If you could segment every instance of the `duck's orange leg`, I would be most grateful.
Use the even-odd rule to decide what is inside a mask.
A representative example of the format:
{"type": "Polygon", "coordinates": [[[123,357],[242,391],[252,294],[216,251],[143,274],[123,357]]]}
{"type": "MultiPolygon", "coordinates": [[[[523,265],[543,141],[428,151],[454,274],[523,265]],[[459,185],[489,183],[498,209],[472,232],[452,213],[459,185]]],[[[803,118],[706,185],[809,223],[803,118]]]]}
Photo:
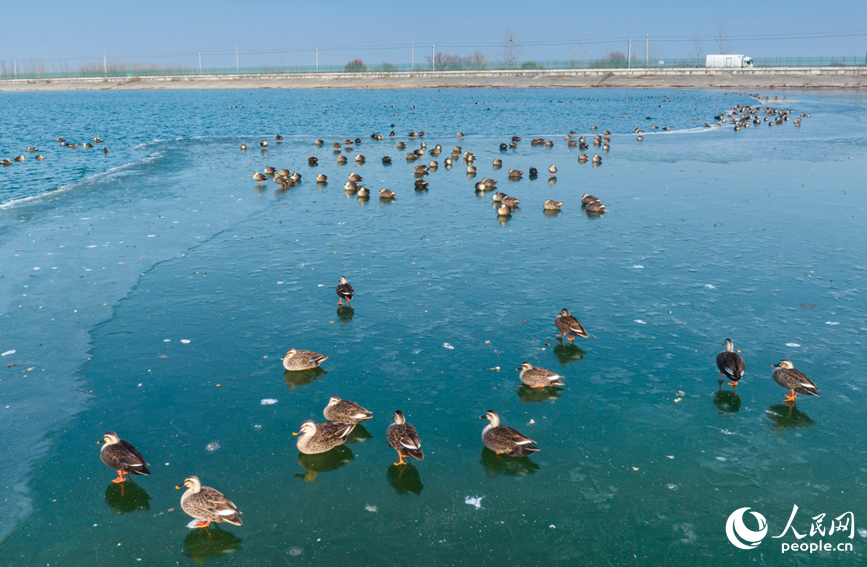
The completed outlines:
{"type": "Polygon", "coordinates": [[[404,461],[403,460],[404,455],[399,451],[398,450],[399,458],[399,462],[393,463],[396,466],[405,465],[408,464],[404,461]]]}
{"type": "Polygon", "coordinates": [[[197,528],[208,528],[211,522],[212,521],[208,520],[206,521],[200,521],[196,523],[194,527],[197,528]]]}
{"type": "Polygon", "coordinates": [[[126,479],[124,476],[125,474],[129,474],[123,471],[118,471],[118,477],[112,480],[113,483],[122,483],[126,481],[126,479]]]}

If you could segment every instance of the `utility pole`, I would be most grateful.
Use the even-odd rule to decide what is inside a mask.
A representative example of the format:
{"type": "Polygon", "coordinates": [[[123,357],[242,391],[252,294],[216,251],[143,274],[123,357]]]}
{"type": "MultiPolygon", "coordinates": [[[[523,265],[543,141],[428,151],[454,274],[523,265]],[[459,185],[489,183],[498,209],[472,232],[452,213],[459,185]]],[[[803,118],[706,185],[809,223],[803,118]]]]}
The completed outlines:
{"type": "Polygon", "coordinates": [[[631,38],[629,38],[628,43],[627,65],[628,68],[631,68],[631,38]]]}
{"type": "Polygon", "coordinates": [[[411,70],[414,70],[414,41],[412,41],[411,44],[411,70]]]}
{"type": "Polygon", "coordinates": [[[436,70],[435,69],[435,46],[436,45],[432,44],[432,58],[431,62],[432,66],[432,71],[436,70]]]}
{"type": "Polygon", "coordinates": [[[320,72],[319,71],[318,51],[318,47],[316,48],[315,49],[315,61],[316,73],[320,72]]]}
{"type": "Polygon", "coordinates": [[[240,72],[239,71],[239,53],[237,45],[236,47],[236,73],[240,72]]]}
{"type": "Polygon", "coordinates": [[[107,62],[106,55],[105,53],[103,58],[104,66],[104,76],[108,75],[107,74],[107,62]]]}
{"type": "Polygon", "coordinates": [[[14,75],[17,79],[17,60],[13,60],[14,68],[14,75]]]}
{"type": "Polygon", "coordinates": [[[648,61],[649,41],[649,32],[647,32],[646,35],[645,59],[645,67],[649,66],[648,65],[648,61]]]}
{"type": "Polygon", "coordinates": [[[201,54],[199,51],[198,56],[199,69],[200,73],[202,71],[201,54]]]}

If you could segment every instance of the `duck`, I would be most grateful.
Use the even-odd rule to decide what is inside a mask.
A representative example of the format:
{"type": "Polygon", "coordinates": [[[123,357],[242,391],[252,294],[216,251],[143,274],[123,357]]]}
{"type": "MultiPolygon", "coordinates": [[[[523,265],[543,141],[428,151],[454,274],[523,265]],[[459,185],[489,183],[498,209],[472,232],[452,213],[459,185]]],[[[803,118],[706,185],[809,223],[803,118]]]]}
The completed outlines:
{"type": "Polygon", "coordinates": [[[534,367],[530,362],[523,362],[519,369],[520,373],[519,378],[522,383],[532,388],[543,388],[553,386],[560,386],[564,385],[562,381],[563,376],[557,374],[541,367],[534,367]]]}
{"type": "Polygon", "coordinates": [[[39,151],[39,148],[37,147],[27,147],[27,151],[30,152],[35,152],[39,151]]]}
{"type": "Polygon", "coordinates": [[[357,197],[360,199],[365,199],[369,198],[370,194],[370,190],[364,187],[360,187],[357,191],[357,197]]]}
{"type": "Polygon", "coordinates": [[[350,303],[354,295],[354,291],[353,287],[349,284],[347,279],[343,276],[340,276],[338,284],[336,288],[336,294],[338,295],[339,299],[338,305],[343,305],[342,301],[345,299],[347,303],[350,303]]]}
{"type": "Polygon", "coordinates": [[[126,480],[124,475],[150,475],[145,459],[135,447],[127,441],[121,440],[115,432],[109,431],[104,436],[102,441],[103,445],[100,452],[100,457],[103,463],[118,473],[118,477],[112,480],[113,483],[122,483],[126,480]]]}
{"type": "Polygon", "coordinates": [[[556,177],[558,171],[556,165],[551,164],[548,169],[549,173],[551,177],[556,177]]]}
{"type": "Polygon", "coordinates": [[[290,181],[294,183],[297,183],[301,181],[302,175],[297,172],[293,172],[289,177],[290,181]]]}
{"type": "Polygon", "coordinates": [[[261,148],[266,150],[269,145],[269,142],[265,140],[262,140],[260,143],[261,148]]]}
{"type": "Polygon", "coordinates": [[[61,137],[57,137],[56,140],[58,142],[65,142],[65,138],[61,137]]]}
{"type": "Polygon", "coordinates": [[[428,165],[429,171],[436,171],[438,168],[438,162],[434,160],[431,160],[428,165]]]}
{"type": "Polygon", "coordinates": [[[201,485],[200,479],[196,476],[188,476],[182,484],[174,487],[179,490],[184,487],[188,488],[181,497],[181,508],[190,516],[199,521],[195,524],[195,528],[207,528],[211,522],[218,523],[228,523],[239,526],[243,523],[239,517],[242,513],[232,501],[227,498],[220,492],[213,488],[201,485]]]}
{"type": "Polygon", "coordinates": [[[509,169],[508,173],[508,177],[511,179],[518,179],[522,177],[524,172],[516,169],[509,169]]]}
{"type": "Polygon", "coordinates": [[[482,181],[478,181],[480,182],[475,183],[474,187],[476,191],[480,192],[484,192],[489,189],[482,181]]]}
{"type": "Polygon", "coordinates": [[[340,155],[337,159],[338,164],[344,164],[348,162],[348,158],[346,156],[340,155]]]}
{"type": "Polygon", "coordinates": [[[508,196],[504,196],[501,202],[505,205],[507,205],[513,208],[519,205],[520,205],[521,201],[519,199],[512,197],[508,196]]]}
{"type": "Polygon", "coordinates": [[[594,201],[589,203],[585,205],[585,210],[590,213],[603,213],[607,211],[607,207],[602,203],[598,201],[594,201]]]}
{"type": "Polygon", "coordinates": [[[718,354],[716,358],[716,362],[719,369],[719,373],[731,380],[728,385],[736,388],[739,380],[743,377],[745,370],[745,364],[743,359],[738,353],[734,351],[733,342],[727,338],[723,344],[726,350],[718,354]]]}
{"type": "Polygon", "coordinates": [[[39,160],[39,161],[44,160],[44,156],[42,154],[38,154],[34,156],[34,159],[39,160]]]}
{"type": "Polygon", "coordinates": [[[429,186],[428,182],[423,179],[415,179],[414,184],[415,188],[421,190],[425,189],[429,186]]]}
{"type": "Polygon", "coordinates": [[[321,173],[316,175],[316,182],[319,183],[326,183],[328,178],[327,175],[321,173]]]}
{"type": "Polygon", "coordinates": [[[644,140],[643,136],[639,135],[638,137],[637,135],[637,140],[638,142],[642,142],[644,140]]]}
{"type": "Polygon", "coordinates": [[[593,202],[602,202],[600,201],[602,200],[595,196],[591,195],[587,193],[584,193],[581,198],[583,204],[587,205],[593,202]]]}
{"type": "Polygon", "coordinates": [[[450,158],[446,158],[444,161],[444,165],[448,168],[450,168],[453,164],[453,160],[450,158]]]}
{"type": "Polygon", "coordinates": [[[773,365],[772,378],[779,384],[785,388],[789,389],[791,393],[784,397],[784,402],[795,402],[798,394],[820,397],[819,391],[816,385],[806,375],[794,368],[793,363],[788,359],[783,359],[778,364],[773,365]]]}
{"type": "Polygon", "coordinates": [[[560,315],[555,318],[555,325],[561,332],[557,337],[566,337],[568,340],[573,341],[575,337],[588,338],[589,335],[579,321],[575,317],[571,315],[568,309],[564,308],[560,311],[560,315]]]}
{"type": "Polygon", "coordinates": [[[242,151],[246,151],[247,149],[247,145],[242,143],[240,147],[240,148],[242,151]]]}
{"type": "Polygon", "coordinates": [[[252,175],[253,179],[257,181],[261,187],[262,181],[267,180],[267,176],[262,174],[257,171],[252,175]]]}
{"type": "Polygon", "coordinates": [[[498,216],[507,217],[511,216],[513,208],[509,205],[505,204],[501,204],[497,209],[498,216]]]}
{"type": "Polygon", "coordinates": [[[310,155],[312,156],[308,156],[308,163],[310,166],[314,166],[318,165],[318,158],[314,156],[310,155]]]}
{"type": "Polygon", "coordinates": [[[529,169],[529,174],[531,178],[534,177],[538,176],[538,171],[536,167],[532,166],[529,169]]]}
{"type": "Polygon", "coordinates": [[[478,418],[483,419],[488,419],[490,423],[482,430],[482,440],[485,446],[499,455],[504,454],[511,457],[525,457],[540,450],[532,440],[511,427],[500,425],[500,418],[494,410],[487,410],[486,414],[478,418]]]}
{"type": "Polygon", "coordinates": [[[110,152],[109,148],[105,147],[103,149],[103,153],[106,154],[110,153],[110,152]]]}
{"type": "Polygon", "coordinates": [[[543,206],[544,210],[560,210],[564,203],[549,199],[544,202],[543,206]]]}
{"type": "Polygon", "coordinates": [[[581,163],[583,163],[587,161],[588,159],[588,157],[586,153],[580,153],[578,157],[578,161],[581,163]]]}
{"type": "Polygon", "coordinates": [[[357,165],[360,165],[366,162],[366,156],[359,154],[358,153],[355,157],[355,161],[357,165]]]}
{"type": "Polygon", "coordinates": [[[357,424],[372,418],[374,414],[356,403],[348,400],[343,400],[336,396],[332,396],[323,411],[324,417],[330,422],[337,422],[353,424],[357,424]]]}
{"type": "Polygon", "coordinates": [[[379,190],[379,195],[381,199],[394,199],[396,195],[397,194],[393,191],[388,189],[383,188],[379,190]]]}
{"type": "Polygon", "coordinates": [[[91,141],[95,143],[102,143],[105,141],[100,137],[93,137],[95,138],[91,138],[91,141]]]}
{"type": "Polygon", "coordinates": [[[278,142],[283,140],[283,136],[279,134],[278,133],[275,137],[275,138],[278,142]]]}
{"type": "Polygon", "coordinates": [[[319,367],[328,357],[322,354],[306,350],[297,350],[293,348],[286,351],[286,355],[282,359],[284,368],[289,371],[301,371],[308,370],[319,367]]]}
{"type": "Polygon", "coordinates": [[[398,409],[393,415],[394,423],[387,428],[386,435],[388,444],[398,452],[399,461],[393,464],[397,466],[408,464],[402,460],[405,457],[410,457],[417,460],[424,460],[424,455],[421,449],[421,444],[419,436],[415,428],[410,424],[406,423],[403,413],[398,409]]]}
{"type": "Polygon", "coordinates": [[[494,187],[499,183],[495,180],[490,178],[484,177],[481,182],[482,183],[487,187],[494,187]]]}
{"type": "Polygon", "coordinates": [[[10,166],[12,164],[12,160],[11,160],[7,158],[6,159],[0,160],[0,165],[6,166],[10,166]]]}
{"type": "Polygon", "coordinates": [[[344,187],[345,191],[350,192],[354,192],[358,190],[358,186],[357,183],[351,181],[347,181],[344,185],[344,187]]]}
{"type": "Polygon", "coordinates": [[[422,165],[415,166],[414,169],[414,173],[417,175],[423,175],[427,173],[429,169],[428,166],[421,164],[422,165]]]}
{"type": "Polygon", "coordinates": [[[336,447],[344,444],[349,435],[355,427],[355,423],[329,422],[317,424],[312,420],[306,420],[301,425],[298,431],[292,434],[298,437],[296,444],[299,451],[304,454],[319,454],[324,453],[336,447]]]}
{"type": "Polygon", "coordinates": [[[267,175],[274,175],[276,172],[278,170],[274,167],[270,166],[266,166],[263,170],[263,172],[267,175]]]}
{"type": "Polygon", "coordinates": [[[493,167],[496,168],[502,167],[503,163],[501,159],[497,158],[496,157],[493,161],[493,167]]]}
{"type": "Polygon", "coordinates": [[[350,181],[355,182],[357,183],[363,181],[363,177],[353,172],[348,175],[349,182],[350,181]]]}
{"type": "Polygon", "coordinates": [[[280,176],[281,177],[289,177],[291,173],[288,169],[283,168],[278,171],[276,175],[280,176]]]}
{"type": "Polygon", "coordinates": [[[391,164],[392,162],[392,158],[388,156],[383,156],[382,159],[382,163],[385,164],[391,164]]]}
{"type": "Polygon", "coordinates": [[[25,156],[23,155],[19,155],[14,158],[14,161],[18,162],[22,162],[25,161],[25,156]]]}
{"type": "Polygon", "coordinates": [[[476,174],[477,169],[476,167],[472,165],[468,165],[466,171],[468,175],[472,175],[476,174]]]}
{"type": "Polygon", "coordinates": [[[316,139],[314,143],[315,143],[316,146],[321,146],[325,144],[324,140],[320,139],[316,139]]]}
{"type": "Polygon", "coordinates": [[[495,202],[501,202],[507,195],[498,191],[493,194],[492,199],[495,202]]]}

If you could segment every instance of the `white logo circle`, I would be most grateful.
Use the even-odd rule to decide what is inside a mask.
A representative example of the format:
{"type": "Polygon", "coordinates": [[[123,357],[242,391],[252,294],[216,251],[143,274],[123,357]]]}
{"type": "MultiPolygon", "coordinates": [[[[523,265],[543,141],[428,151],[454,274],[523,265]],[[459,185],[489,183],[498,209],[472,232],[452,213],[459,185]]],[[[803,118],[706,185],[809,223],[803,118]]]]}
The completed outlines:
{"type": "Polygon", "coordinates": [[[726,533],[731,543],[741,549],[752,549],[758,546],[766,535],[768,530],[767,522],[764,516],[759,513],[754,511],[750,512],[758,521],[759,531],[753,531],[746,527],[743,521],[743,516],[751,508],[745,507],[733,512],[728,518],[726,524],[726,533]]]}

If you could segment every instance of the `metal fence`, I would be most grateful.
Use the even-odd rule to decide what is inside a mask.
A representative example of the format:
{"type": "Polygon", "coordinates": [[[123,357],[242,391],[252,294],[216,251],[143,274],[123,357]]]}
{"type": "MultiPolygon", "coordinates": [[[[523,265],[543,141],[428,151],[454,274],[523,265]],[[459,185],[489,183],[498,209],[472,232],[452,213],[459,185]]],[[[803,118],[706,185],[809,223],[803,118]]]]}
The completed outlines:
{"type": "MultiPolygon", "coordinates": [[[[358,64],[336,65],[208,68],[201,69],[182,66],[168,66],[164,67],[131,65],[127,68],[113,61],[112,67],[97,71],[31,72],[13,72],[0,75],[0,79],[48,80],[70,78],[96,78],[133,79],[137,77],[162,77],[208,75],[275,74],[392,73],[458,71],[546,70],[544,71],[587,69],[699,69],[705,67],[705,58],[670,59],[642,61],[606,58],[605,59],[545,61],[501,62],[439,62],[414,64],[358,64]]],[[[791,67],[867,67],[867,57],[846,56],[840,57],[753,58],[753,66],[758,68],[791,67]]]]}

